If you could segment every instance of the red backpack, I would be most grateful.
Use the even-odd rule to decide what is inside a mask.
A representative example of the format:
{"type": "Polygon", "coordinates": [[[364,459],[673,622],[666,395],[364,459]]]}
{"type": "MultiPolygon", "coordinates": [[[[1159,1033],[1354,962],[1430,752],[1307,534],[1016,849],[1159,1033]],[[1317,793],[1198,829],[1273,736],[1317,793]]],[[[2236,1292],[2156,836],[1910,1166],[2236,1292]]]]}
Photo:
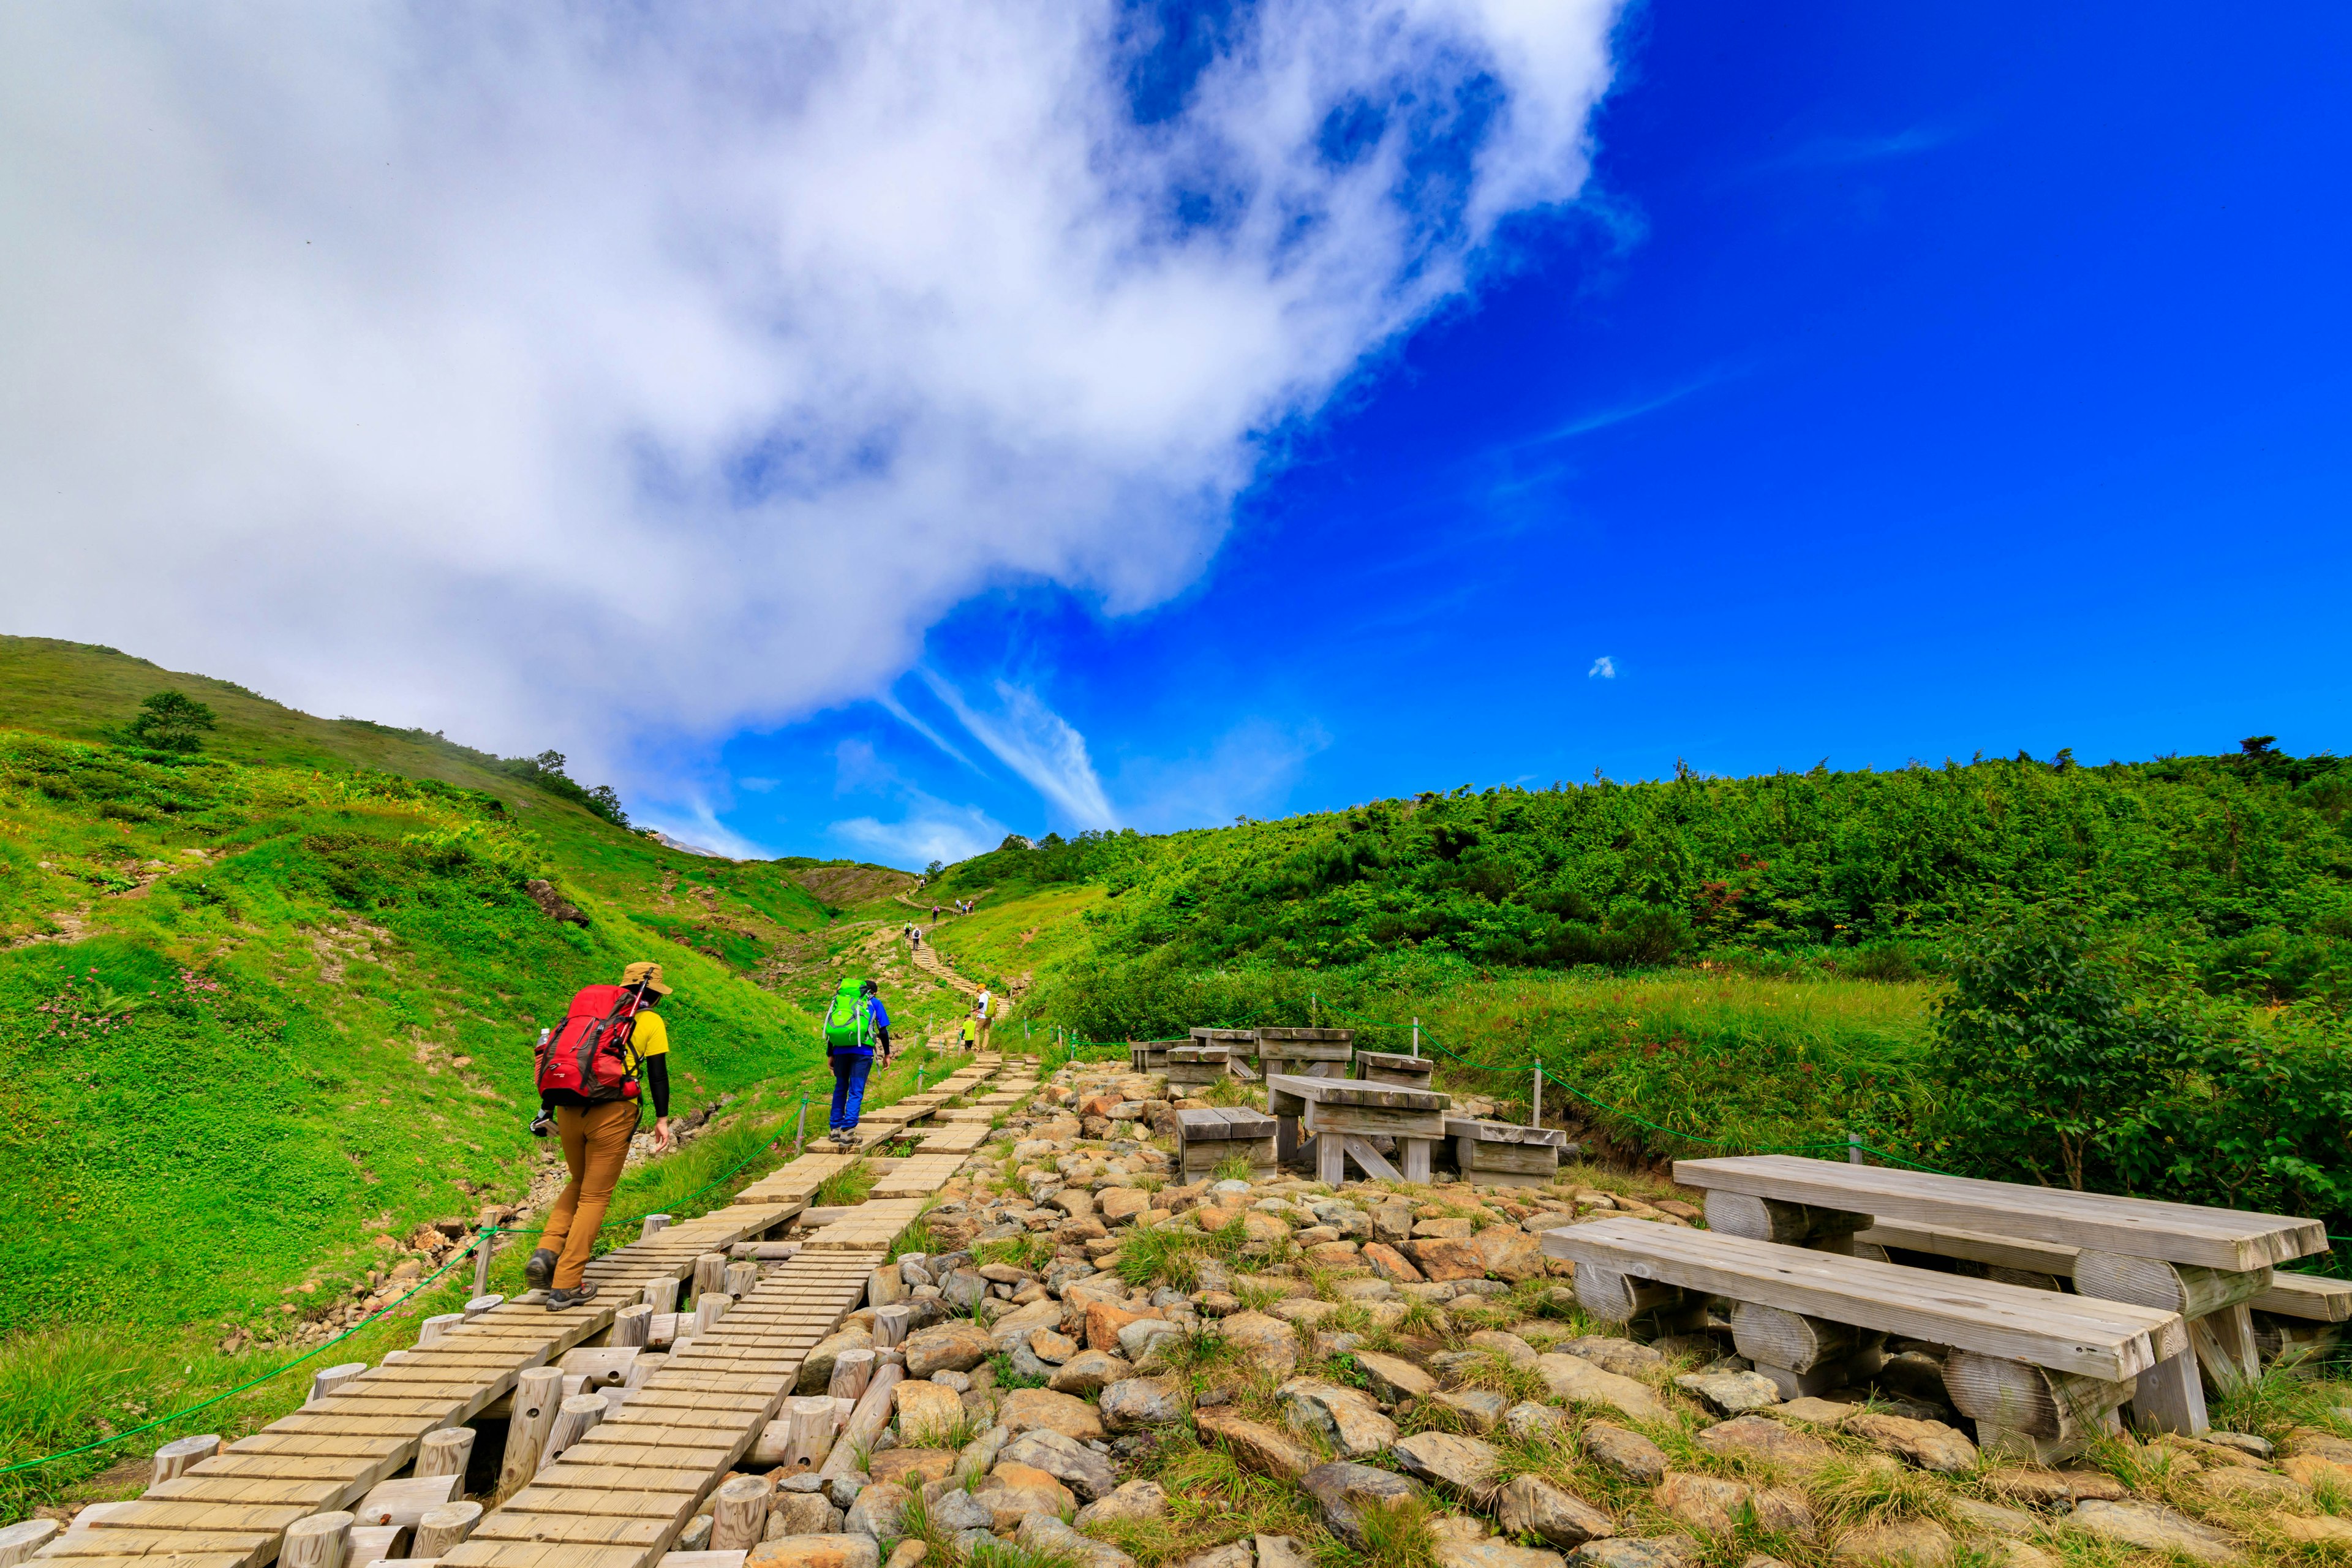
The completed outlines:
{"type": "Polygon", "coordinates": [[[632,1047],[634,1018],[644,995],[642,988],[596,984],[577,992],[563,1022],[537,1050],[537,1086],[542,1096],[551,1092],[577,1096],[592,1103],[636,1099],[640,1089],[634,1076],[638,1060],[632,1047]]]}

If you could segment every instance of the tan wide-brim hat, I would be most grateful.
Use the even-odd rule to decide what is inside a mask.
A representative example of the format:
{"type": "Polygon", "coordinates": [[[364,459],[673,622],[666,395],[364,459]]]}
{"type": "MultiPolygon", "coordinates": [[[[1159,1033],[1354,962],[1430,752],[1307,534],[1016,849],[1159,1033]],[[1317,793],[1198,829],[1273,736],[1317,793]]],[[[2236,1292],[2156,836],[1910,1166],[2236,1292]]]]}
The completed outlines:
{"type": "Polygon", "coordinates": [[[672,989],[663,983],[661,967],[657,963],[639,962],[628,964],[625,969],[620,983],[624,987],[634,987],[643,981],[646,990],[655,994],[668,995],[672,989]]]}

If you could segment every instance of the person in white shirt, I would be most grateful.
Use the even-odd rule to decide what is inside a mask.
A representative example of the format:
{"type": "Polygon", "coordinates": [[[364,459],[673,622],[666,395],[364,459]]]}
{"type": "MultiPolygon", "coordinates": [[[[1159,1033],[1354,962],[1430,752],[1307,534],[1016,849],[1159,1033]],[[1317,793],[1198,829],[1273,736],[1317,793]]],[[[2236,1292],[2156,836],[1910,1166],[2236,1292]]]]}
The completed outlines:
{"type": "Polygon", "coordinates": [[[984,988],[978,994],[977,1012],[980,1022],[980,1045],[982,1049],[988,1048],[992,1014],[992,999],[990,992],[984,988]]]}

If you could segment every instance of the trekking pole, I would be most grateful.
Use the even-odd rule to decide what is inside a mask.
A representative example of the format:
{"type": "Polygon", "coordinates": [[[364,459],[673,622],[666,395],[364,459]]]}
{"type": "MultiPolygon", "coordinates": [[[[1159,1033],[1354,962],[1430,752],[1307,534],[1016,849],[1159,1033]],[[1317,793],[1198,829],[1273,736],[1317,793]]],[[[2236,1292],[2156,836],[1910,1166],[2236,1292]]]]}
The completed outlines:
{"type": "Polygon", "coordinates": [[[803,1143],[808,1097],[804,1094],[801,1103],[795,1134],[795,1159],[801,1155],[803,1143]]]}
{"type": "Polygon", "coordinates": [[[479,1226],[475,1264],[473,1295],[478,1298],[487,1294],[491,1257],[491,1246],[496,1227],[487,1225],[479,1226]]]}

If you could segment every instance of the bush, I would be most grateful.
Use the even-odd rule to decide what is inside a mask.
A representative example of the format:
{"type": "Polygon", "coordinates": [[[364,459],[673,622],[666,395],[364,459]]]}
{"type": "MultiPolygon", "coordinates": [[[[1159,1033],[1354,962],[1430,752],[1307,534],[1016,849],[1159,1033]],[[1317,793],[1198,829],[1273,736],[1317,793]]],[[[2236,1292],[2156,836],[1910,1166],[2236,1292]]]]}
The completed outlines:
{"type": "Polygon", "coordinates": [[[157,751],[190,754],[202,751],[203,733],[215,729],[216,718],[210,707],[173,689],[154,693],[142,701],[140,711],[127,726],[127,733],[135,743],[157,751]]]}

